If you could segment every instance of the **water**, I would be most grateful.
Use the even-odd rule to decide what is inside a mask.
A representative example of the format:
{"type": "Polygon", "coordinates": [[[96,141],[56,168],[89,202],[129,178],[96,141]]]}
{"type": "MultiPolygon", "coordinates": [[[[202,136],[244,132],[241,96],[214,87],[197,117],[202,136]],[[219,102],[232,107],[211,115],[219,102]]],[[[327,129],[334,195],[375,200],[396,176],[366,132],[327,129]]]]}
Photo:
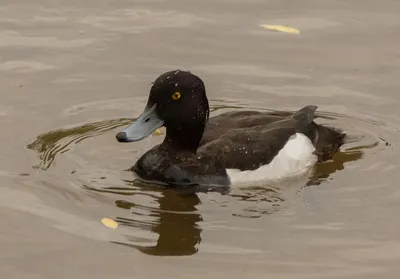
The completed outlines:
{"type": "Polygon", "coordinates": [[[398,146],[400,142],[399,95],[400,51],[398,47],[400,5],[395,1],[323,1],[129,1],[125,0],[75,1],[41,1],[0,2],[0,124],[1,128],[0,191],[0,242],[3,248],[0,254],[0,278],[188,278],[241,278],[245,276],[257,278],[397,278],[400,241],[398,170],[398,146]],[[161,73],[176,68],[187,69],[203,77],[214,115],[231,109],[295,110],[307,104],[319,105],[317,123],[333,125],[349,133],[353,138],[332,161],[320,165],[311,179],[263,187],[235,188],[222,192],[203,192],[195,193],[163,189],[137,184],[127,170],[141,154],[163,139],[163,134],[136,143],[120,144],[115,139],[116,132],[136,118],[144,107],[151,82],[161,73]],[[258,24],[288,24],[301,30],[300,35],[272,33],[261,29],[258,24]],[[99,221],[105,217],[116,220],[120,226],[113,231],[99,221]]]}

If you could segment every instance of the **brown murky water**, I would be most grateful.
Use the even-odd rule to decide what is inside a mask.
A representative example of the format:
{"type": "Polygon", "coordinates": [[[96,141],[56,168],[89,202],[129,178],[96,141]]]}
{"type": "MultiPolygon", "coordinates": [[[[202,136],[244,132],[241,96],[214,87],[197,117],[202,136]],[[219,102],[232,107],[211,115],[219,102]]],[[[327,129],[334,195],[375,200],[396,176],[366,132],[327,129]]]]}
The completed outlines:
{"type": "Polygon", "coordinates": [[[137,1],[133,0],[65,1],[0,1],[0,153],[0,245],[0,278],[241,278],[399,278],[400,245],[399,134],[400,72],[400,2],[387,0],[267,1],[137,1]],[[161,72],[176,68],[191,70],[204,79],[214,114],[237,108],[293,110],[307,104],[319,105],[319,122],[341,127],[355,138],[332,161],[319,166],[314,177],[307,181],[262,188],[234,189],[224,192],[186,193],[134,184],[130,173],[126,171],[143,152],[161,140],[163,136],[155,136],[138,143],[118,144],[114,134],[141,112],[151,83],[161,72]],[[259,24],[288,24],[301,30],[300,35],[269,32],[260,28],[259,24]],[[104,217],[112,218],[121,224],[115,231],[99,222],[104,217]]]}

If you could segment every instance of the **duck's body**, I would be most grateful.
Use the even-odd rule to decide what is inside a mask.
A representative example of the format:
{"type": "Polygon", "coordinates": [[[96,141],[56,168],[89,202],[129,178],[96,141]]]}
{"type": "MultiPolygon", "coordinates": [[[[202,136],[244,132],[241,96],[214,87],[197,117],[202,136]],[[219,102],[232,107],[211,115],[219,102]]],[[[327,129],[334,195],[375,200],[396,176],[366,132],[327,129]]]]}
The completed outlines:
{"type": "Polygon", "coordinates": [[[275,180],[307,173],[319,161],[330,159],[343,143],[345,134],[340,131],[319,125],[313,122],[316,106],[307,106],[294,113],[275,114],[252,111],[239,111],[224,113],[208,120],[209,110],[204,85],[200,78],[188,72],[175,71],[162,74],[154,83],[145,111],[137,121],[122,132],[118,133],[117,138],[120,142],[124,142],[140,140],[162,125],[166,126],[167,132],[164,142],[148,151],[137,161],[132,170],[140,180],[173,186],[195,185],[210,186],[229,186],[235,184],[258,184],[270,180],[275,180]]]}
{"type": "MultiPolygon", "coordinates": [[[[226,112],[211,118],[209,120],[200,143],[200,147],[207,143],[215,140],[225,133],[233,131],[239,133],[249,128],[265,127],[275,122],[282,121],[294,113],[290,112],[270,112],[248,111],[232,111],[230,112],[226,112]]],[[[315,153],[318,157],[318,162],[323,162],[332,158],[344,142],[345,133],[337,129],[317,124],[313,121],[304,133],[309,137],[316,149],[315,153]]]]}

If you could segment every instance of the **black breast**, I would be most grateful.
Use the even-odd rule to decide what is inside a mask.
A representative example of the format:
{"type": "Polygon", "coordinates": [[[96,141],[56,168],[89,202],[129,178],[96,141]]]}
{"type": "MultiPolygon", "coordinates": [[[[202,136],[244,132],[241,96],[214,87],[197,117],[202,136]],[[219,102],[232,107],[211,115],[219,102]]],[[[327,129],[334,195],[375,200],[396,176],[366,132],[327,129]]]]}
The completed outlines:
{"type": "Polygon", "coordinates": [[[144,154],[136,163],[132,168],[132,171],[136,173],[142,180],[158,182],[159,183],[178,187],[198,185],[203,186],[207,186],[211,185],[216,186],[228,186],[230,183],[225,168],[222,168],[216,161],[210,161],[200,160],[194,154],[171,148],[162,144],[162,145],[155,147],[144,154]]]}

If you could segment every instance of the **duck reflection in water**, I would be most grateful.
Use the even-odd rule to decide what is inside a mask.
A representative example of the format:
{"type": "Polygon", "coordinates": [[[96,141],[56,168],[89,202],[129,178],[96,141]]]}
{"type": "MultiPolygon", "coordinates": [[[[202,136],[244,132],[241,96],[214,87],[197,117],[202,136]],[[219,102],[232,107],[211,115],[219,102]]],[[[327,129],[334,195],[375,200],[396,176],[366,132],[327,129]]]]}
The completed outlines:
{"type": "MultiPolygon", "coordinates": [[[[197,253],[201,240],[201,223],[203,220],[197,208],[201,202],[197,193],[203,192],[193,188],[189,191],[167,188],[141,187],[140,193],[151,197],[159,205],[155,206],[145,206],[131,202],[120,200],[116,201],[116,205],[121,208],[133,210],[134,217],[130,218],[117,218],[117,221],[122,225],[138,228],[158,234],[157,242],[153,245],[148,245],[140,244],[140,242],[148,242],[148,238],[144,239],[132,236],[127,236],[128,242],[112,242],[118,244],[123,245],[137,249],[143,253],[155,256],[187,256],[197,253]],[[139,210],[145,210],[147,214],[139,213],[139,210]]],[[[357,148],[353,148],[343,152],[340,152],[334,156],[333,160],[320,165],[317,169],[313,177],[308,181],[307,186],[315,186],[328,179],[331,174],[343,169],[346,162],[350,162],[358,160],[362,158],[363,152],[357,148]]],[[[286,200],[284,199],[278,201],[274,199],[274,193],[269,191],[262,191],[257,199],[257,193],[253,190],[252,198],[259,202],[265,200],[272,203],[282,203],[286,200]]],[[[220,194],[227,194],[234,198],[246,200],[246,197],[237,196],[227,191],[220,194]]],[[[132,181],[124,181],[127,183],[132,186],[132,181]]],[[[265,213],[273,213],[269,211],[265,213]]]]}
{"type": "MultiPolygon", "coordinates": [[[[139,244],[130,244],[118,242],[113,242],[115,243],[135,248],[144,253],[149,255],[160,256],[182,256],[195,254],[198,250],[198,245],[201,241],[201,229],[198,223],[202,222],[202,217],[198,212],[196,206],[200,204],[200,200],[196,193],[184,193],[176,191],[172,189],[166,189],[161,193],[161,197],[157,198],[158,207],[151,208],[149,207],[145,208],[150,212],[149,216],[156,219],[153,221],[140,221],[132,219],[118,218],[118,222],[123,225],[138,227],[158,234],[158,239],[156,245],[147,246],[143,246],[139,244]]],[[[133,208],[138,205],[124,201],[117,201],[117,206],[125,208],[133,208]]],[[[130,237],[130,241],[138,243],[137,238],[130,237]]]]}

